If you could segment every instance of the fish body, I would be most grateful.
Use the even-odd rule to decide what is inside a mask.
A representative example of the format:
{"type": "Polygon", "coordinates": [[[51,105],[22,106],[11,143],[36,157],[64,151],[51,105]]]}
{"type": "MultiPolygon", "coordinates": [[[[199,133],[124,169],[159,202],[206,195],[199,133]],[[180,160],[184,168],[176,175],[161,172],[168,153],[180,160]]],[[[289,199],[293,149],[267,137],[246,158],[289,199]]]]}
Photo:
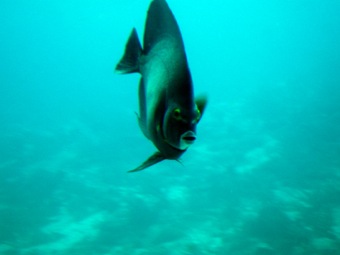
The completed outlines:
{"type": "Polygon", "coordinates": [[[141,165],[129,172],[140,171],[165,159],[173,159],[177,160],[196,139],[196,126],[201,118],[207,102],[205,97],[194,99],[193,86],[180,30],[174,16],[165,0],[154,0],[150,5],[147,17],[142,47],[138,37],[136,29],[133,29],[128,40],[123,57],[116,67],[116,71],[124,74],[137,72],[141,74],[141,79],[139,85],[139,114],[138,119],[139,125],[144,135],[151,140],[158,150],[141,165]]]}

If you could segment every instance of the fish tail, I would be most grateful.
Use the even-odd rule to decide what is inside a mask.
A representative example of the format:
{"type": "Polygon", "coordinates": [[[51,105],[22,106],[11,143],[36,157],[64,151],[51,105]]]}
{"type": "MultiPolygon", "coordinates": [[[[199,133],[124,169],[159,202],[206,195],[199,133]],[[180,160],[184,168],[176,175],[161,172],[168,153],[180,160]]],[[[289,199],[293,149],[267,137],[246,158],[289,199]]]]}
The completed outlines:
{"type": "Polygon", "coordinates": [[[135,28],[133,28],[125,47],[125,51],[123,56],[119,63],[117,65],[115,69],[115,71],[122,74],[126,74],[130,73],[139,72],[139,59],[142,53],[142,49],[138,36],[137,32],[135,28]]]}

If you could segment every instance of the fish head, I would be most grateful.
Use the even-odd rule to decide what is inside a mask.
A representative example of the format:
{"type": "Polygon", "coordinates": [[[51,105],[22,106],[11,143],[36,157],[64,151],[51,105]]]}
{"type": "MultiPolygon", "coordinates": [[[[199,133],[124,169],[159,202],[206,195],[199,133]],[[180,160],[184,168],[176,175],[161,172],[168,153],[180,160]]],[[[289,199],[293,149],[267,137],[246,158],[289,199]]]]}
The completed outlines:
{"type": "Polygon", "coordinates": [[[196,138],[196,126],[199,121],[201,117],[201,113],[196,105],[190,108],[182,107],[179,105],[174,105],[167,108],[163,121],[163,135],[166,142],[172,146],[180,150],[186,150],[189,146],[195,142],[196,138]]]}

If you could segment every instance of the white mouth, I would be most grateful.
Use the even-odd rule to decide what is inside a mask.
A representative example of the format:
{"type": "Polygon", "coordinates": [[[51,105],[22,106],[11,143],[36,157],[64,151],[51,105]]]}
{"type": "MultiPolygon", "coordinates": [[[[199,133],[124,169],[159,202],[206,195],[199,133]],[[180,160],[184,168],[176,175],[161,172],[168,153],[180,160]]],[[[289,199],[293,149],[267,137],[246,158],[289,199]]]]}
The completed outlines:
{"type": "Polygon", "coordinates": [[[182,135],[181,136],[180,144],[180,148],[183,150],[188,148],[190,145],[194,143],[196,139],[196,135],[195,133],[191,131],[188,131],[182,135]]]}

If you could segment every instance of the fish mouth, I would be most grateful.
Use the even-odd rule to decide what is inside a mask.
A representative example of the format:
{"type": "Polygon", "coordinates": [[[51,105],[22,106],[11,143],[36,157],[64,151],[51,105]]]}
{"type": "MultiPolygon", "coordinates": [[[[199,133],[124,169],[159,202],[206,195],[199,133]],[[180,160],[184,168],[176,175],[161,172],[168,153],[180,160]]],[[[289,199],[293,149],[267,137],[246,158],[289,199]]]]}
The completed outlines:
{"type": "Polygon", "coordinates": [[[195,133],[191,131],[188,131],[181,136],[181,140],[187,143],[187,144],[191,144],[194,143],[195,139],[196,141],[196,135],[195,133]]]}
{"type": "Polygon", "coordinates": [[[182,139],[189,142],[193,142],[197,139],[196,138],[195,136],[185,136],[187,137],[183,137],[182,139]]]}

